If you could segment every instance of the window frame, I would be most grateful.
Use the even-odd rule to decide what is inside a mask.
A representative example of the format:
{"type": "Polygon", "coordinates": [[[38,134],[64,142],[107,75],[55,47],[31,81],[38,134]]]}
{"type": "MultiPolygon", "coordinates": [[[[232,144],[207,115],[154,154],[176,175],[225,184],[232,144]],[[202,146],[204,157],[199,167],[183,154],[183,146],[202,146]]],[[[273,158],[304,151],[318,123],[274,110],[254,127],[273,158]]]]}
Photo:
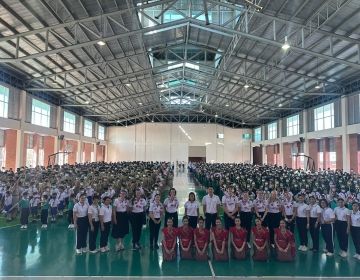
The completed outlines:
{"type": "Polygon", "coordinates": [[[330,103],[316,108],[314,108],[314,131],[319,131],[333,128],[335,127],[334,123],[335,119],[334,112],[334,103],[330,103]]]}
{"type": "Polygon", "coordinates": [[[299,114],[298,114],[291,116],[286,119],[286,130],[287,136],[292,136],[299,135],[300,133],[299,129],[300,125],[300,118],[299,114]]]}
{"type": "Polygon", "coordinates": [[[277,128],[278,130],[277,125],[277,121],[273,122],[269,124],[268,123],[267,129],[268,127],[268,140],[270,140],[277,139],[278,137],[277,128]]]}
{"type": "Polygon", "coordinates": [[[100,125],[98,127],[98,139],[101,140],[105,140],[105,127],[100,125]],[[102,129],[102,133],[101,131],[102,129]]]}
{"type": "Polygon", "coordinates": [[[83,136],[92,138],[93,136],[93,122],[89,120],[85,119],[84,119],[83,136]]]}
{"type": "Polygon", "coordinates": [[[0,86],[0,117],[4,118],[8,118],[9,104],[9,88],[5,86],[1,85],[0,86]]]}
{"type": "Polygon", "coordinates": [[[65,111],[64,110],[63,121],[63,131],[76,134],[75,133],[76,131],[76,115],[72,113],[65,111]]]}
{"type": "Polygon", "coordinates": [[[31,109],[32,107],[31,116],[31,124],[32,124],[44,127],[50,128],[51,118],[51,105],[48,104],[40,100],[33,98],[32,99],[32,104],[31,109]]]}
{"type": "Polygon", "coordinates": [[[254,142],[258,142],[262,141],[262,128],[260,127],[256,128],[254,130],[254,142]],[[260,139],[258,138],[260,135],[260,139]]]}

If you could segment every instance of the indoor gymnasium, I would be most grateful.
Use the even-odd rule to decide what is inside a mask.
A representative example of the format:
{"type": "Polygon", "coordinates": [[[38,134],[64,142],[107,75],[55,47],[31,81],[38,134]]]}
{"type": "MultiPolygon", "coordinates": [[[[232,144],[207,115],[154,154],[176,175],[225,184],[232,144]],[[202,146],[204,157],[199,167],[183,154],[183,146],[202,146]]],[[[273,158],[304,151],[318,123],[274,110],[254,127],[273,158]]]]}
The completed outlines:
{"type": "Polygon", "coordinates": [[[360,0],[0,0],[0,279],[73,279],[89,277],[93,279],[281,279],[360,278],[360,0]]]}

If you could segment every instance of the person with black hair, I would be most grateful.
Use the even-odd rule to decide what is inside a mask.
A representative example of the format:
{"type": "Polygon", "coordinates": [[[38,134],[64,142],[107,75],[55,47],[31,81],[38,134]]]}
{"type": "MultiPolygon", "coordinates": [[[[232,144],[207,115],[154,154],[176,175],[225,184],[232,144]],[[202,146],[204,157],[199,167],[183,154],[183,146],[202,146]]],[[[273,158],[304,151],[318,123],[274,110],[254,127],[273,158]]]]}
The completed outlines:
{"type": "Polygon", "coordinates": [[[182,259],[191,259],[193,258],[192,254],[193,236],[193,228],[189,226],[189,220],[188,216],[184,216],[182,220],[182,226],[178,228],[178,233],[180,248],[180,255],[182,259]]]}
{"type": "Polygon", "coordinates": [[[156,194],[154,198],[154,201],[150,204],[149,211],[149,215],[150,219],[149,220],[150,240],[150,249],[159,249],[158,243],[158,239],[161,223],[161,219],[164,213],[164,208],[160,201],[160,195],[156,194]]]}
{"type": "Polygon", "coordinates": [[[143,218],[145,214],[145,208],[147,204],[146,200],[142,197],[141,189],[137,188],[135,192],[135,196],[132,201],[131,208],[131,217],[130,219],[132,232],[132,236],[133,250],[137,250],[141,249],[140,242],[141,235],[143,222],[143,218]]]}
{"type": "Polygon", "coordinates": [[[227,230],[223,228],[222,223],[220,217],[216,217],[216,226],[211,229],[210,233],[212,244],[212,251],[214,260],[219,261],[224,261],[228,260],[228,232],[227,230]]]}
{"type": "Polygon", "coordinates": [[[163,259],[166,261],[172,261],[176,259],[176,247],[177,243],[178,229],[173,227],[173,220],[170,216],[166,221],[167,227],[164,227],[162,231],[163,233],[162,249],[163,255],[163,259]]]}
{"type": "Polygon", "coordinates": [[[309,220],[309,230],[312,241],[312,247],[313,248],[309,249],[315,253],[319,251],[319,238],[321,219],[322,208],[316,203],[316,199],[314,196],[310,196],[309,199],[309,205],[308,212],[307,216],[309,220]]]}
{"type": "Polygon", "coordinates": [[[339,197],[337,201],[338,205],[334,210],[335,216],[335,230],[339,246],[341,251],[340,251],[339,255],[344,258],[348,257],[347,256],[348,246],[348,235],[350,231],[349,214],[349,209],[345,207],[345,203],[343,198],[339,197]]]}
{"type": "Polygon", "coordinates": [[[76,254],[86,253],[87,251],[87,246],[88,224],[88,210],[89,206],[86,202],[86,199],[85,194],[81,194],[79,198],[79,202],[74,205],[73,213],[74,227],[76,230],[76,254]]]}
{"type": "Polygon", "coordinates": [[[172,218],[173,222],[173,227],[177,228],[178,226],[178,212],[179,202],[177,198],[176,197],[176,190],[175,188],[171,188],[168,196],[165,200],[163,204],[165,209],[165,220],[167,221],[168,218],[172,218]]]}
{"type": "Polygon", "coordinates": [[[247,255],[247,250],[248,246],[246,246],[247,240],[247,230],[241,227],[241,221],[240,216],[236,216],[235,219],[235,226],[230,228],[229,233],[230,231],[230,237],[231,251],[232,257],[239,260],[241,259],[245,259],[247,255]]]}
{"type": "Polygon", "coordinates": [[[185,215],[188,216],[190,228],[191,226],[194,230],[197,226],[199,214],[199,204],[196,200],[195,194],[194,192],[190,192],[188,197],[188,201],[186,201],[184,206],[185,210],[185,215]]]}
{"type": "Polygon", "coordinates": [[[300,243],[299,250],[305,252],[308,250],[308,227],[309,229],[308,211],[309,207],[304,201],[305,198],[303,194],[299,194],[297,197],[297,201],[294,206],[294,211],[296,218],[296,223],[299,235],[299,239],[300,243]]]}
{"type": "Polygon", "coordinates": [[[20,229],[27,229],[28,225],[28,220],[30,213],[30,204],[27,192],[24,192],[22,198],[19,202],[20,214],[20,222],[21,226],[20,229]]]}
{"type": "Polygon", "coordinates": [[[326,248],[325,247],[324,252],[329,257],[333,256],[334,252],[334,228],[333,224],[335,220],[335,216],[334,211],[330,208],[328,203],[326,199],[322,199],[320,202],[320,205],[322,209],[321,220],[321,230],[323,238],[324,239],[326,248]]]}
{"type": "Polygon", "coordinates": [[[99,196],[96,195],[92,197],[92,203],[89,207],[88,210],[89,230],[89,252],[93,254],[98,252],[97,248],[96,247],[96,242],[100,224],[99,214],[100,210],[99,203],[99,196]]]}
{"type": "Polygon", "coordinates": [[[112,208],[111,204],[112,200],[109,196],[105,196],[103,199],[103,203],[99,211],[100,229],[100,252],[104,253],[109,251],[110,250],[108,246],[108,239],[110,231],[112,219],[112,208]]]}
{"type": "Polygon", "coordinates": [[[228,230],[235,225],[234,221],[236,216],[237,216],[239,210],[238,206],[239,202],[238,198],[235,194],[235,191],[233,186],[227,186],[226,190],[227,190],[226,194],[222,197],[222,203],[224,214],[224,221],[225,229],[228,230]]]}
{"type": "Polygon", "coordinates": [[[196,260],[201,261],[208,260],[208,256],[207,252],[208,248],[209,240],[210,235],[209,230],[204,227],[205,221],[204,219],[201,215],[198,220],[198,226],[194,231],[194,243],[196,251],[195,252],[195,256],[196,260]]]}
{"type": "Polygon", "coordinates": [[[124,250],[124,244],[123,240],[129,232],[129,220],[130,202],[126,197],[128,192],[124,189],[121,189],[119,193],[119,197],[114,200],[113,207],[113,219],[114,223],[112,229],[112,236],[116,241],[115,250],[117,251],[124,250]]]}
{"type": "Polygon", "coordinates": [[[355,201],[352,205],[352,209],[348,214],[349,216],[350,230],[353,242],[355,249],[355,253],[354,258],[360,260],[360,217],[359,202],[355,201]]]}
{"type": "Polygon", "coordinates": [[[205,215],[205,225],[206,229],[210,230],[210,228],[215,226],[216,224],[216,220],[219,210],[220,204],[221,204],[220,200],[218,196],[214,194],[214,190],[213,187],[208,187],[207,192],[208,194],[203,197],[202,202],[203,207],[203,211],[205,215]]]}

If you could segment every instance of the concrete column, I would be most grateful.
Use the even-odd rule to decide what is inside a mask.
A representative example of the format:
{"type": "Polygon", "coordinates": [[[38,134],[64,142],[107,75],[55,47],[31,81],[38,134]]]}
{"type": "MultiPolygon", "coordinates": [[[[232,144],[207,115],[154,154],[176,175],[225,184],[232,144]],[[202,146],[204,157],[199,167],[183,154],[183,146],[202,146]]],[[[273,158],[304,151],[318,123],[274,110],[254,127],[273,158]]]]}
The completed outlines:
{"type": "Polygon", "coordinates": [[[78,157],[77,161],[78,163],[82,163],[84,162],[83,155],[83,141],[84,127],[84,118],[81,116],[80,115],[79,126],[80,140],[78,144],[78,157]]]}
{"type": "Polygon", "coordinates": [[[342,156],[343,171],[347,172],[351,171],[350,170],[350,152],[349,137],[347,129],[348,117],[348,101],[346,96],[342,96],[341,99],[341,110],[342,130],[342,155],[338,155],[336,156],[342,156]]]}
{"type": "Polygon", "coordinates": [[[26,165],[23,159],[26,151],[24,149],[24,126],[26,118],[26,101],[27,95],[25,91],[21,91],[19,101],[20,99],[19,110],[20,128],[21,129],[17,131],[16,146],[16,168],[26,165]]]}
{"type": "Polygon", "coordinates": [[[279,120],[278,123],[279,128],[278,128],[280,141],[279,146],[279,152],[278,156],[279,160],[278,165],[282,166],[284,165],[283,154],[284,156],[283,141],[283,137],[282,132],[283,132],[282,128],[283,122],[280,118],[280,122],[279,120]]]}
{"type": "Polygon", "coordinates": [[[305,110],[300,113],[303,114],[303,133],[305,141],[303,145],[304,145],[304,153],[305,155],[309,155],[309,140],[307,136],[308,127],[307,120],[307,110],[305,110]]]}

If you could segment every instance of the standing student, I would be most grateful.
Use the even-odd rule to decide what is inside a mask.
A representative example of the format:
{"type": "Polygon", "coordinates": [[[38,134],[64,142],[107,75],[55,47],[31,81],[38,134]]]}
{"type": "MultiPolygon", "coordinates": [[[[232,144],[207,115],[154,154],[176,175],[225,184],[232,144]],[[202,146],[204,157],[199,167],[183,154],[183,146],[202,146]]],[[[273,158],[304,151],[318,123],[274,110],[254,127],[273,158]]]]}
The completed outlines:
{"type": "Polygon", "coordinates": [[[190,192],[188,198],[188,202],[187,200],[184,206],[185,210],[185,215],[188,216],[189,220],[189,226],[195,229],[197,226],[199,214],[199,204],[196,200],[195,194],[194,192],[190,192]]]}
{"type": "Polygon", "coordinates": [[[160,195],[156,194],[154,198],[154,201],[150,204],[149,213],[150,221],[149,219],[150,239],[150,249],[159,249],[158,243],[158,239],[161,223],[161,219],[163,215],[164,211],[164,208],[160,201],[160,195]]]}
{"type": "Polygon", "coordinates": [[[290,192],[289,193],[288,191],[284,193],[284,199],[282,203],[282,208],[284,220],[285,220],[287,229],[288,229],[293,233],[294,233],[295,223],[296,214],[294,210],[294,203],[293,198],[290,192]]]}
{"type": "Polygon", "coordinates": [[[173,227],[177,228],[178,226],[178,212],[179,202],[177,198],[176,197],[176,190],[175,188],[171,188],[169,192],[169,195],[165,200],[163,204],[165,209],[165,220],[167,221],[168,218],[172,218],[173,222],[173,227]]]}
{"type": "Polygon", "coordinates": [[[37,193],[37,191],[35,191],[29,202],[30,204],[30,210],[32,218],[32,221],[35,222],[35,221],[38,216],[38,208],[40,203],[40,199],[37,193]]]}
{"type": "Polygon", "coordinates": [[[51,222],[55,222],[56,221],[56,217],[58,210],[59,203],[60,203],[57,197],[57,194],[55,193],[53,193],[51,198],[49,202],[50,206],[51,220],[51,222]]]}
{"type": "Polygon", "coordinates": [[[316,200],[314,196],[310,196],[309,199],[308,218],[309,216],[309,230],[312,241],[312,248],[310,249],[314,252],[318,252],[319,248],[319,236],[321,220],[321,216],[322,210],[320,206],[316,203],[316,200]]]}
{"type": "Polygon", "coordinates": [[[350,229],[350,225],[348,221],[349,217],[349,210],[345,207],[345,203],[343,198],[339,197],[337,202],[339,206],[334,209],[335,217],[335,230],[340,249],[341,250],[339,254],[342,257],[347,257],[348,243],[348,236],[350,229]]]}
{"type": "Polygon", "coordinates": [[[100,222],[99,215],[100,210],[99,203],[99,196],[95,195],[92,199],[93,204],[89,206],[88,210],[89,230],[89,252],[93,254],[98,252],[97,248],[96,247],[96,242],[99,229],[100,222]]]}
{"type": "Polygon", "coordinates": [[[333,224],[335,220],[335,216],[334,211],[330,208],[328,203],[326,199],[322,199],[320,202],[320,205],[322,209],[321,220],[321,230],[323,238],[325,242],[326,247],[324,250],[324,254],[325,252],[328,257],[333,256],[334,250],[334,228],[333,224]]]}
{"type": "Polygon", "coordinates": [[[304,201],[304,195],[300,193],[297,197],[297,202],[294,207],[296,218],[296,224],[298,229],[299,235],[300,245],[298,249],[305,252],[308,250],[308,232],[307,232],[309,227],[308,212],[309,207],[308,206],[304,201]]]}
{"type": "Polygon", "coordinates": [[[195,256],[196,260],[201,261],[208,260],[208,256],[207,252],[208,248],[210,234],[208,230],[204,227],[204,220],[202,216],[200,216],[198,220],[198,228],[195,229],[194,234],[194,243],[196,251],[195,252],[195,256]]]}
{"type": "Polygon", "coordinates": [[[21,229],[27,229],[28,224],[28,220],[30,213],[30,204],[27,191],[26,193],[25,191],[22,198],[19,202],[20,214],[20,219],[21,229]]]}
{"type": "Polygon", "coordinates": [[[238,199],[234,191],[234,187],[228,185],[227,190],[227,194],[222,197],[222,202],[224,214],[224,221],[225,229],[228,230],[235,225],[234,221],[239,209],[238,208],[238,199]]]}
{"type": "Polygon", "coordinates": [[[241,200],[239,200],[240,210],[240,212],[241,226],[246,229],[247,233],[247,244],[249,248],[251,248],[250,243],[251,230],[253,217],[253,204],[251,200],[249,199],[249,195],[246,191],[243,195],[241,200]]]}
{"type": "Polygon", "coordinates": [[[48,214],[50,206],[49,204],[48,197],[47,195],[44,195],[41,202],[41,212],[40,216],[41,224],[42,224],[41,228],[46,229],[48,225],[48,214]]]}
{"type": "Polygon", "coordinates": [[[111,201],[112,201],[110,197],[107,196],[103,198],[103,203],[99,211],[100,229],[101,229],[100,234],[100,252],[104,253],[110,250],[108,246],[108,239],[110,231],[112,218],[112,210],[111,201]]]}
{"type": "Polygon", "coordinates": [[[79,196],[79,202],[74,205],[73,213],[74,227],[76,230],[76,252],[77,254],[86,253],[87,251],[87,246],[88,224],[88,211],[89,205],[85,202],[86,198],[84,193],[79,196]]]}
{"type": "Polygon", "coordinates": [[[224,261],[228,260],[228,231],[222,227],[221,219],[218,216],[216,219],[216,226],[212,228],[210,232],[212,244],[212,250],[213,256],[216,261],[224,261]]]}
{"type": "Polygon", "coordinates": [[[265,196],[264,191],[261,190],[257,192],[257,197],[254,201],[253,206],[254,204],[254,210],[257,218],[261,220],[263,226],[267,227],[267,216],[268,210],[267,205],[267,201],[265,198],[265,196]]]}
{"type": "Polygon", "coordinates": [[[68,200],[67,208],[68,214],[67,212],[68,218],[67,216],[68,224],[68,229],[73,229],[74,227],[73,213],[73,209],[75,204],[75,194],[71,194],[68,200]]]}
{"type": "Polygon", "coordinates": [[[256,220],[255,218],[255,225],[252,229],[253,243],[254,252],[253,253],[253,260],[260,261],[267,261],[268,259],[268,251],[269,233],[268,229],[262,226],[262,224],[261,220],[257,218],[256,220]]]}
{"type": "Polygon", "coordinates": [[[360,260],[360,219],[359,202],[353,202],[352,206],[352,210],[348,213],[349,217],[350,226],[350,230],[355,249],[355,253],[354,258],[360,260]]]}
{"type": "Polygon", "coordinates": [[[242,228],[241,225],[241,220],[239,216],[238,215],[235,219],[235,226],[230,228],[230,237],[231,251],[233,258],[238,259],[245,259],[247,254],[247,249],[248,247],[246,246],[247,240],[247,233],[246,229],[242,228]]]}
{"type": "Polygon", "coordinates": [[[178,230],[178,235],[180,247],[180,255],[182,259],[193,259],[192,255],[193,235],[193,228],[189,226],[189,220],[187,216],[184,216],[182,220],[182,225],[178,230]]]}
{"type": "Polygon", "coordinates": [[[133,250],[137,250],[141,249],[140,242],[142,228],[143,222],[143,217],[145,212],[145,208],[147,203],[145,199],[141,197],[141,189],[137,188],[135,192],[135,196],[132,202],[132,206],[131,221],[132,236],[133,250]]]}
{"type": "Polygon", "coordinates": [[[115,199],[113,206],[113,214],[114,224],[112,230],[112,237],[116,239],[116,243],[115,247],[115,251],[124,250],[124,244],[123,240],[125,236],[129,233],[129,220],[130,202],[126,197],[127,193],[126,190],[122,189],[119,194],[119,197],[115,199]]]}
{"type": "Polygon", "coordinates": [[[207,192],[209,193],[203,197],[202,201],[203,207],[203,211],[205,215],[205,226],[208,230],[216,225],[216,220],[218,213],[219,207],[221,203],[219,198],[218,196],[214,194],[214,190],[213,187],[208,187],[207,192]]]}
{"type": "Polygon", "coordinates": [[[280,222],[281,218],[282,207],[280,202],[277,197],[277,195],[275,191],[273,191],[270,196],[270,197],[268,201],[268,215],[267,213],[268,220],[268,224],[270,235],[270,243],[273,248],[275,248],[274,239],[274,229],[279,227],[280,222]]]}
{"type": "Polygon", "coordinates": [[[173,227],[173,223],[172,218],[168,218],[166,221],[168,227],[164,227],[162,231],[163,231],[163,239],[162,243],[163,259],[166,261],[171,261],[176,259],[176,244],[178,232],[177,230],[178,229],[173,227]]]}

